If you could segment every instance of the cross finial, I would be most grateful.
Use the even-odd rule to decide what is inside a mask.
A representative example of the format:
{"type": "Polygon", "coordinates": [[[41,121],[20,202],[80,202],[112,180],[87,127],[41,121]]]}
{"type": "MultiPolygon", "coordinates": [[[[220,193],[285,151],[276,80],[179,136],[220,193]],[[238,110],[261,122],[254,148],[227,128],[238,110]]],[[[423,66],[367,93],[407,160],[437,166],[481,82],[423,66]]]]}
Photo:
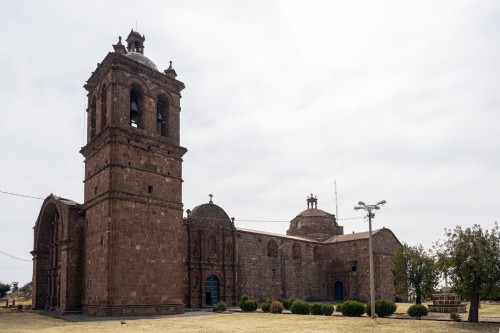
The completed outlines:
{"type": "Polygon", "coordinates": [[[209,202],[211,204],[213,203],[213,199],[212,201],[213,198],[213,195],[211,194],[209,194],[210,199],[209,202]]]}

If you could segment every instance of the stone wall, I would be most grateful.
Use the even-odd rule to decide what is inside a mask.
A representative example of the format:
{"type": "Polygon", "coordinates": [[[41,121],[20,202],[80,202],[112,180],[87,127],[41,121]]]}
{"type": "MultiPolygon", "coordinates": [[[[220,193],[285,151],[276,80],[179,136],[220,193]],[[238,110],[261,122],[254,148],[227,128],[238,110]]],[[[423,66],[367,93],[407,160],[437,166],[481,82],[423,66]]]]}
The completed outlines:
{"type": "MultiPolygon", "coordinates": [[[[369,269],[368,233],[358,233],[360,234],[346,235],[340,237],[348,240],[327,243],[325,249],[326,252],[324,257],[328,280],[328,285],[333,285],[338,281],[342,283],[344,287],[344,298],[358,300],[366,302],[370,300],[369,269]]],[[[395,300],[394,290],[390,268],[392,256],[400,246],[399,242],[392,232],[388,229],[380,229],[373,232],[374,261],[375,279],[375,292],[376,298],[385,298],[395,300]]]]}
{"type": "Polygon", "coordinates": [[[83,224],[80,205],[69,200],[50,195],[44,202],[35,226],[33,258],[33,295],[32,304],[34,309],[46,309],[55,310],[63,313],[76,311],[80,310],[81,298],[82,269],[81,242],[83,224]]]}
{"type": "Polygon", "coordinates": [[[319,245],[313,241],[306,241],[298,238],[241,230],[236,232],[238,267],[238,283],[239,295],[247,294],[259,300],[270,299],[278,299],[294,297],[304,299],[328,299],[324,272],[319,261],[314,259],[313,249],[319,245]],[[273,252],[273,244],[277,245],[277,251],[273,252]],[[293,249],[295,245],[296,252],[294,256],[293,249]],[[296,253],[300,248],[300,254],[296,253]]]}

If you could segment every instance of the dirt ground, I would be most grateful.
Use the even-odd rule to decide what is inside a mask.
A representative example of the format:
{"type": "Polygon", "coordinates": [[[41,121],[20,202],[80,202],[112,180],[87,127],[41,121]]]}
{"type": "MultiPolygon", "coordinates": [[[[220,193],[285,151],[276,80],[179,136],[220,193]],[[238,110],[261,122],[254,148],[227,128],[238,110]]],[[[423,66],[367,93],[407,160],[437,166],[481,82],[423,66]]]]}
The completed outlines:
{"type": "MultiPolygon", "coordinates": [[[[402,319],[388,319],[384,318],[372,319],[367,317],[353,318],[338,316],[323,316],[280,314],[248,313],[232,313],[216,314],[209,312],[190,312],[183,315],[173,316],[145,317],[110,318],[98,318],[79,315],[65,316],[57,318],[31,311],[23,311],[19,312],[14,309],[8,309],[2,308],[0,312],[0,332],[7,332],[154,332],[234,332],[241,331],[246,333],[259,332],[257,333],[329,332],[435,332],[453,333],[458,332],[489,332],[496,333],[500,332],[500,323],[485,323],[473,324],[445,321],[402,319]]],[[[495,313],[500,317],[500,310],[495,313]]]]}

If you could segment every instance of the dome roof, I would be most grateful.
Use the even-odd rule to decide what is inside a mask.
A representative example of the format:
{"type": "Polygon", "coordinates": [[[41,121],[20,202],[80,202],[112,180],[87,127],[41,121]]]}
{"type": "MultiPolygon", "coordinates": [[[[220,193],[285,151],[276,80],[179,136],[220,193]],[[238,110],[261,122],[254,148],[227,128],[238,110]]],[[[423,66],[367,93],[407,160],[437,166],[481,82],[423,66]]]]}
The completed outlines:
{"type": "Polygon", "coordinates": [[[333,236],[343,234],[343,227],[338,226],[335,215],[331,214],[320,209],[314,208],[311,207],[301,212],[290,222],[290,226],[287,231],[287,235],[308,237],[320,241],[324,241],[333,236]]]}
{"type": "Polygon", "coordinates": [[[149,67],[157,71],[158,71],[158,69],[154,62],[152,61],[147,57],[140,53],[136,52],[129,52],[125,55],[129,58],[133,60],[149,67]]]}
{"type": "Polygon", "coordinates": [[[217,205],[212,203],[208,203],[197,206],[190,212],[188,212],[188,223],[192,224],[208,226],[217,227],[230,228],[230,229],[234,228],[233,223],[227,214],[222,208],[217,205]]]}

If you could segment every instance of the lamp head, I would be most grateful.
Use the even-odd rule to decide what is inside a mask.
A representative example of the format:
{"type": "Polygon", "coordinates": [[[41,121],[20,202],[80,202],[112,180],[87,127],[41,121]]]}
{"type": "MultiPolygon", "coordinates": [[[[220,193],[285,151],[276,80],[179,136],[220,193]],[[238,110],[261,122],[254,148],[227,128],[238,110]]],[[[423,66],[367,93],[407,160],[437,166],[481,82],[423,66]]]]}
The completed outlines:
{"type": "Polygon", "coordinates": [[[382,205],[386,203],[386,200],[383,200],[379,202],[378,201],[377,205],[382,205]]]}
{"type": "Polygon", "coordinates": [[[361,201],[360,202],[359,200],[358,205],[363,206],[365,205],[365,203],[361,201]]]}

